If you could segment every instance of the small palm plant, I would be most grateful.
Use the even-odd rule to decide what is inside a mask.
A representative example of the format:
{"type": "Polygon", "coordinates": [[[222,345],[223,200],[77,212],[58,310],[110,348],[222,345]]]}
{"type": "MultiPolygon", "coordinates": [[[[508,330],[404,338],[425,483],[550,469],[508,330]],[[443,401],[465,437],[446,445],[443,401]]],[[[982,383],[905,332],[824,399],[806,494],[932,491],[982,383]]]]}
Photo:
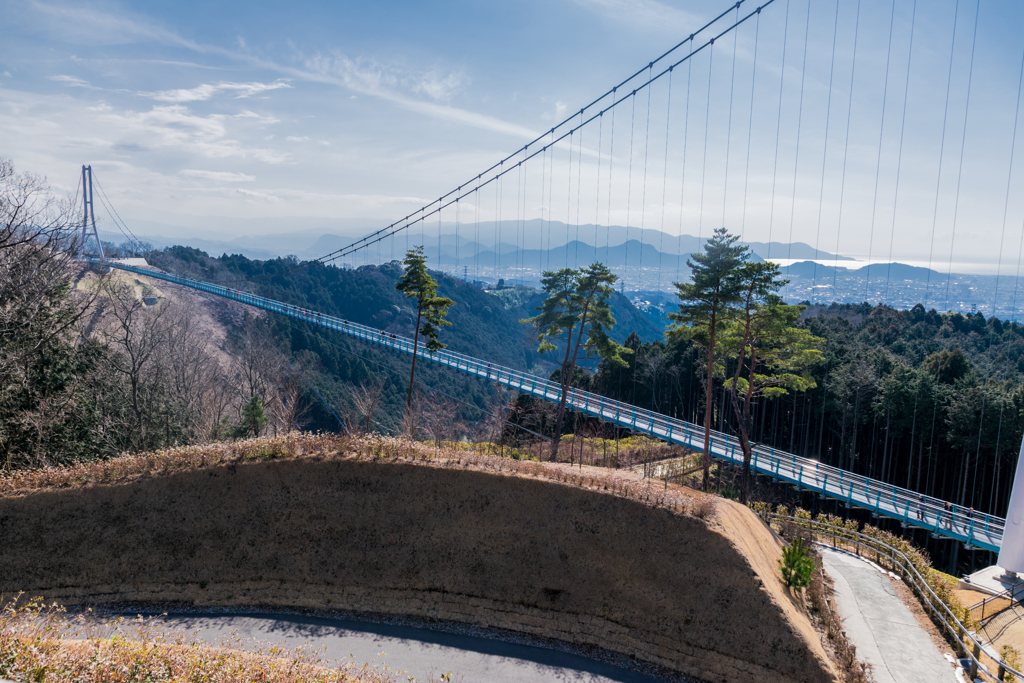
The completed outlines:
{"type": "Polygon", "coordinates": [[[779,563],[782,574],[783,580],[789,588],[794,588],[801,590],[810,584],[815,564],[802,537],[797,537],[787,546],[783,550],[783,556],[779,563]]]}

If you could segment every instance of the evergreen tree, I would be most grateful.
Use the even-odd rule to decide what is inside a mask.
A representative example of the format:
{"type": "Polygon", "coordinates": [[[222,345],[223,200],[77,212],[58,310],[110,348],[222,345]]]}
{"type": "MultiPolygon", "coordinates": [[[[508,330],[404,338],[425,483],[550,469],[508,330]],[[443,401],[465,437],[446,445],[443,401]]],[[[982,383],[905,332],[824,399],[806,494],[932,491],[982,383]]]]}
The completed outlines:
{"type": "Polygon", "coordinates": [[[595,263],[585,268],[578,270],[568,268],[545,272],[542,281],[543,289],[548,295],[538,310],[540,314],[520,321],[536,327],[539,342],[538,352],[543,353],[557,349],[559,343],[565,343],[565,352],[559,373],[560,397],[557,413],[551,459],[556,461],[570,382],[574,375],[581,348],[585,357],[598,357],[613,364],[627,366],[621,355],[630,351],[607,336],[609,331],[615,324],[608,298],[614,293],[612,286],[617,279],[604,264],[595,263]]]}
{"type": "Polygon", "coordinates": [[[265,413],[264,405],[259,396],[253,395],[244,405],[242,411],[242,418],[234,435],[240,437],[252,436],[257,437],[269,421],[265,413]]]}
{"type": "Polygon", "coordinates": [[[775,293],[787,282],[779,278],[779,267],[772,263],[748,263],[739,269],[738,277],[744,286],[742,309],[737,317],[725,327],[720,338],[725,357],[735,364],[733,375],[725,384],[737,422],[739,437],[744,456],[743,479],[740,493],[742,503],[749,499],[752,450],[749,438],[753,429],[752,402],[757,397],[777,398],[791,391],[804,391],[817,385],[806,369],[823,358],[820,349],[825,339],[813,336],[806,330],[795,325],[805,306],[786,305],[775,293]]]}
{"type": "Polygon", "coordinates": [[[414,298],[417,302],[417,313],[412,362],[406,407],[407,413],[411,412],[419,338],[421,334],[427,338],[426,348],[431,354],[447,346],[438,341],[439,327],[452,325],[445,318],[449,308],[455,303],[452,299],[436,296],[437,284],[427,271],[426,259],[422,245],[408,251],[404,260],[404,273],[395,288],[409,298],[414,298]]]}
{"type": "Polygon", "coordinates": [[[692,272],[692,283],[675,283],[679,300],[678,311],[667,316],[674,324],[669,331],[670,338],[688,338],[704,349],[706,357],[706,370],[703,460],[703,489],[708,490],[710,474],[710,435],[713,405],[713,380],[716,337],[732,311],[742,300],[743,284],[737,273],[749,256],[748,247],[735,245],[739,238],[728,233],[725,228],[719,228],[704,246],[704,254],[694,253],[687,263],[692,272]]]}

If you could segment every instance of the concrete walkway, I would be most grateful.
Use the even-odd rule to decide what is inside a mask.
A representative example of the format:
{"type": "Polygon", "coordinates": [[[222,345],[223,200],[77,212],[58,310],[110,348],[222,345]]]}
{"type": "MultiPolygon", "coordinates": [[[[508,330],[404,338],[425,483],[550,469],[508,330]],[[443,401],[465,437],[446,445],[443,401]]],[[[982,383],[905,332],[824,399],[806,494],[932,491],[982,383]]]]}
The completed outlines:
{"type": "Polygon", "coordinates": [[[888,576],[872,565],[850,554],[822,548],[823,565],[833,580],[837,609],[844,622],[844,629],[851,642],[856,646],[858,659],[872,665],[872,678],[878,683],[936,683],[957,681],[955,670],[946,660],[907,606],[902,602],[888,576]]]}
{"type": "Polygon", "coordinates": [[[432,631],[419,628],[283,614],[267,615],[249,614],[245,615],[174,613],[160,617],[190,631],[199,631],[201,638],[213,644],[232,634],[248,639],[281,644],[290,649],[308,643],[319,649],[327,659],[355,661],[360,664],[386,662],[392,672],[403,672],[397,679],[405,682],[412,675],[418,682],[435,681],[446,672],[453,672],[452,681],[467,683],[525,683],[549,681],[586,683],[657,683],[654,678],[569,653],[475,637],[432,631]]]}

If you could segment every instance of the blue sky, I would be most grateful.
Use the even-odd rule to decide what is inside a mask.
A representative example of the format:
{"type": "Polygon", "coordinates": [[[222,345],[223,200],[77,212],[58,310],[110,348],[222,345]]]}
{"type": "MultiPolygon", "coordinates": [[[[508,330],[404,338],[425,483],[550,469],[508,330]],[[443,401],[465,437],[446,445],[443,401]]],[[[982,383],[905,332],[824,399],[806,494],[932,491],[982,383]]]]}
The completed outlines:
{"type": "MultiPolygon", "coordinates": [[[[304,219],[326,218],[343,230],[384,225],[466,181],[658,55],[728,6],[721,2],[652,0],[549,0],[545,2],[351,3],[78,2],[2,0],[8,27],[0,52],[0,151],[22,169],[46,174],[56,187],[73,192],[80,164],[91,163],[118,211],[127,218],[196,226],[209,236],[232,236],[226,218],[282,218],[276,232],[302,227],[304,219]]],[[[616,108],[614,152],[606,119],[583,130],[583,145],[543,155],[501,186],[502,217],[545,217],[573,222],[612,222],[696,234],[722,224],[752,239],[802,240],[830,251],[889,256],[910,260],[993,261],[1002,242],[1005,262],[1016,266],[1024,215],[1024,143],[1018,143],[1005,231],[1003,223],[1014,113],[1024,38],[1013,30],[1024,24],[1020,2],[982,0],[972,73],[969,69],[976,3],[964,0],[918,0],[909,86],[906,82],[912,0],[775,0],[761,15],[692,60],[692,72],[674,71],[670,106],[667,78],[640,95],[616,108]],[[786,68],[781,64],[788,9],[786,68]],[[965,128],[968,75],[972,94],[965,128]],[[957,33],[950,62],[954,10],[957,33]]],[[[497,215],[498,197],[468,198],[460,209],[488,219],[497,215]]]]}

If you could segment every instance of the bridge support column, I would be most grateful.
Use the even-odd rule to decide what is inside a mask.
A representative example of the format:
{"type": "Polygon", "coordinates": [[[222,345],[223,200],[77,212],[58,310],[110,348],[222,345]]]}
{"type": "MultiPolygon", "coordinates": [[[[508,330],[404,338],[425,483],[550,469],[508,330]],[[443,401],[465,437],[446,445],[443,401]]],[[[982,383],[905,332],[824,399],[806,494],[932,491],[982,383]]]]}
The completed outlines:
{"type": "Polygon", "coordinates": [[[1013,574],[1024,571],[1024,441],[1022,445],[1015,474],[1008,508],[1006,514],[1005,526],[1003,534],[997,563],[1005,572],[1013,574]]]}

